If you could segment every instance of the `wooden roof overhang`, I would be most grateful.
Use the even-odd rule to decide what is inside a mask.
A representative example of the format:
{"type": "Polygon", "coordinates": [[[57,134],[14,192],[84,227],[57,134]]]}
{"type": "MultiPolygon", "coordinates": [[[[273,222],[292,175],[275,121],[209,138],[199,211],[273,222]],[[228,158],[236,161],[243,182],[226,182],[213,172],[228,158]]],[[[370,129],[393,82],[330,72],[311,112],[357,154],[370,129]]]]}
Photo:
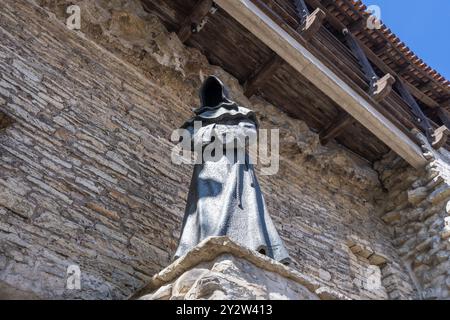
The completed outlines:
{"type": "MultiPolygon", "coordinates": [[[[257,94],[294,117],[304,120],[311,129],[321,133],[323,142],[334,139],[357,154],[371,161],[378,159],[391,148],[414,167],[423,166],[426,162],[410,130],[420,128],[417,117],[398,90],[386,90],[380,100],[370,93],[370,84],[358,60],[335,31],[343,26],[348,27],[322,3],[339,3],[344,0],[329,1],[305,0],[311,11],[318,7],[326,11],[326,22],[307,36],[305,32],[299,32],[300,26],[292,1],[286,0],[215,0],[218,10],[211,10],[213,0],[142,0],[145,9],[159,16],[168,29],[177,33],[182,41],[201,50],[213,64],[219,65],[238,79],[245,87],[248,95],[257,94]],[[208,23],[204,18],[208,15],[208,23]]],[[[381,63],[368,54],[375,72],[382,77],[386,71],[385,62],[381,63]]],[[[423,107],[417,91],[409,90],[423,107]]],[[[405,80],[405,87],[410,88],[412,84],[405,80]]],[[[434,128],[440,127],[437,123],[430,120],[434,128]]],[[[373,52],[363,43],[363,50],[373,52]]]]}
{"type": "MultiPolygon", "coordinates": [[[[426,106],[431,108],[440,107],[450,108],[450,82],[429,66],[417,56],[388,28],[382,24],[380,29],[354,28],[354,33],[367,48],[376,56],[378,61],[382,62],[401,76],[408,84],[414,96],[426,106]]],[[[355,26],[369,15],[367,8],[361,1],[349,0],[325,0],[321,1],[330,15],[334,16],[340,21],[346,25],[355,26]]],[[[318,0],[306,0],[312,5],[319,5],[318,0]]]]}

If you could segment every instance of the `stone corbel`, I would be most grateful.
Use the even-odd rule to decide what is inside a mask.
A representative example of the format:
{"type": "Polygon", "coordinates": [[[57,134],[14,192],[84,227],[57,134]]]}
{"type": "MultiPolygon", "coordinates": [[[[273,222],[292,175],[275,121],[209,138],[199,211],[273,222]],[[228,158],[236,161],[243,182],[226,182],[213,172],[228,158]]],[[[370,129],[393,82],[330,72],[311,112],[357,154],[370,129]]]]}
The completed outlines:
{"type": "Polygon", "coordinates": [[[448,137],[450,133],[449,129],[445,126],[442,126],[437,129],[436,129],[432,135],[432,147],[437,150],[444,146],[446,144],[448,137]]]}
{"type": "Polygon", "coordinates": [[[309,276],[301,273],[257,252],[244,247],[232,241],[226,237],[210,237],[195,247],[184,256],[178,259],[165,269],[153,277],[147,284],[129,299],[149,300],[192,299],[222,300],[263,299],[320,300],[348,300],[348,297],[321,283],[309,276]],[[229,269],[233,269],[233,276],[229,277],[229,269]]]}
{"type": "Polygon", "coordinates": [[[310,40],[313,35],[317,33],[322,25],[324,20],[326,16],[325,12],[319,8],[316,8],[312,13],[307,16],[304,23],[299,31],[305,40],[310,40]]]}
{"type": "Polygon", "coordinates": [[[390,94],[392,90],[392,86],[395,82],[396,81],[394,77],[390,74],[386,74],[386,75],[374,82],[373,86],[371,89],[371,96],[378,102],[383,100],[390,94]]]}

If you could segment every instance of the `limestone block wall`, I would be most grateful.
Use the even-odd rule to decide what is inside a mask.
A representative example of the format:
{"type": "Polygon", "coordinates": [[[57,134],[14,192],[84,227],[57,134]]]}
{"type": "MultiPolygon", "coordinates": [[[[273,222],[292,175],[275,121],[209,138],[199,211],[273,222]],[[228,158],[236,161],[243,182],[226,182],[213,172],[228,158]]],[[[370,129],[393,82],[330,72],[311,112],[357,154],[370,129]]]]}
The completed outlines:
{"type": "Polygon", "coordinates": [[[391,226],[394,243],[399,249],[399,253],[410,271],[423,299],[450,299],[450,179],[450,158],[448,152],[443,149],[437,151],[433,150],[423,136],[417,135],[422,142],[422,148],[430,162],[424,170],[419,172],[408,167],[400,160],[386,159],[379,164],[382,169],[381,177],[385,186],[390,191],[386,203],[386,212],[382,219],[391,226]],[[383,163],[390,163],[384,168],[383,163]]]}
{"type": "Polygon", "coordinates": [[[169,140],[172,130],[180,126],[198,103],[197,91],[205,75],[216,74],[226,82],[234,99],[257,112],[263,128],[280,128],[281,154],[280,171],[275,176],[259,177],[270,213],[299,271],[353,299],[416,298],[415,287],[391,240],[391,235],[380,218],[381,209],[376,201],[386,197],[376,172],[371,165],[337,145],[320,146],[317,134],[311,132],[303,122],[289,117],[259,98],[246,99],[237,80],[217,66],[212,66],[200,52],[183,46],[175,35],[167,32],[157,18],[144,12],[137,0],[119,1],[88,0],[76,2],[81,7],[82,31],[70,31],[65,25],[67,1],[3,0],[0,16],[0,111],[12,121],[0,131],[0,285],[1,297],[12,293],[44,298],[118,299],[127,297],[170,263],[177,244],[192,168],[171,164],[170,156],[173,145],[169,140]],[[79,265],[81,273],[81,290],[67,290],[67,270],[70,265],[79,265]],[[371,275],[369,266],[379,267],[381,275],[371,275]],[[374,287],[369,282],[382,283],[374,287]]]}

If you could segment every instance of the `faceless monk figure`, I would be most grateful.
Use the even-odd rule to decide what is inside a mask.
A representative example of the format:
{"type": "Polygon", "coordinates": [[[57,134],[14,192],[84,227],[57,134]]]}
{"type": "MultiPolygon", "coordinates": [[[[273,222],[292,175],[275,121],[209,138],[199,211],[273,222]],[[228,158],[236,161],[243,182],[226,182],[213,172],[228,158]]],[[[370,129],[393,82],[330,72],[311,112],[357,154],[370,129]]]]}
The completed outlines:
{"type": "Polygon", "coordinates": [[[267,211],[263,197],[245,146],[250,139],[245,138],[251,136],[256,137],[258,125],[254,112],[238,105],[230,99],[227,90],[221,81],[217,77],[211,76],[205,80],[200,91],[201,107],[195,110],[195,117],[185,123],[182,127],[191,133],[192,144],[201,144],[200,150],[204,152],[202,162],[195,165],[187,202],[178,249],[175,254],[175,258],[182,256],[204,239],[211,236],[226,236],[243,246],[264,254],[287,265],[290,260],[286,250],[267,211]],[[223,150],[223,155],[212,152],[213,159],[208,159],[206,150],[214,143],[220,145],[223,150]]]}

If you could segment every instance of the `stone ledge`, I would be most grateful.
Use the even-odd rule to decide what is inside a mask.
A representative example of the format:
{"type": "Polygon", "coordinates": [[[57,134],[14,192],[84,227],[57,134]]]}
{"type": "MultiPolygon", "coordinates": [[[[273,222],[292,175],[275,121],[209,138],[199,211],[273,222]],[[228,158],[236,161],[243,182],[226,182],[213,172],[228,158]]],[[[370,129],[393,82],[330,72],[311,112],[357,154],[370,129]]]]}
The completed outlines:
{"type": "Polygon", "coordinates": [[[152,300],[165,299],[265,299],[304,299],[313,300],[350,299],[328,287],[322,286],[315,280],[272,259],[237,244],[226,237],[211,237],[202,242],[187,254],[174,262],[151,279],[149,284],[139,290],[130,299],[152,300]]]}

